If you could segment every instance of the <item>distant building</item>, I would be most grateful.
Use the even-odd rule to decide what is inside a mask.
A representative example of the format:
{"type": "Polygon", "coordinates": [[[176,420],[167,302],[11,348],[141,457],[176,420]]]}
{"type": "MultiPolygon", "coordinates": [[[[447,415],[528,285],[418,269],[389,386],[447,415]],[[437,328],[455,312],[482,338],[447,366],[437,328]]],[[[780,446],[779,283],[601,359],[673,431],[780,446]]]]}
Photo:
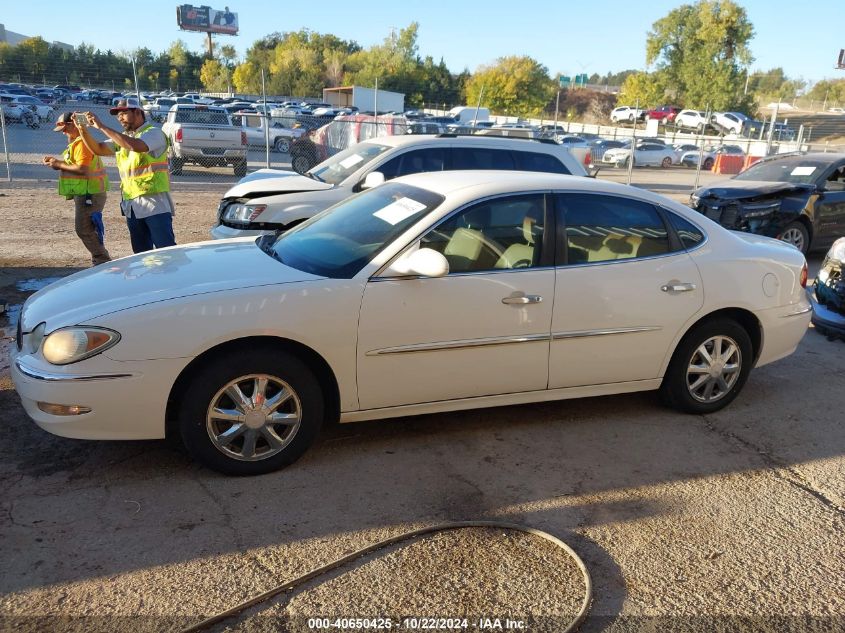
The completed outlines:
{"type": "MultiPolygon", "coordinates": [[[[4,42],[10,45],[15,46],[27,39],[35,36],[25,35],[6,30],[4,25],[0,23],[0,42],[4,42]]],[[[75,47],[73,45],[57,41],[52,41],[51,45],[59,47],[68,51],[73,51],[75,47]]]]}

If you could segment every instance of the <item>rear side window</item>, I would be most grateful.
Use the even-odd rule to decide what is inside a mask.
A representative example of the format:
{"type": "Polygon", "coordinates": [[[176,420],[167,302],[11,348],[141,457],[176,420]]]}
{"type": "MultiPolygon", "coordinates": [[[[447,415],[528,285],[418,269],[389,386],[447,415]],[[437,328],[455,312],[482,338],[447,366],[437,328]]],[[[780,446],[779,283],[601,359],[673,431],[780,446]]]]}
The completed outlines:
{"type": "Polygon", "coordinates": [[[594,263],[639,258],[663,254],[670,252],[669,236],[663,221],[655,208],[651,205],[641,201],[612,196],[568,193],[557,195],[557,205],[565,231],[568,264],[594,263]]]}
{"type": "Polygon", "coordinates": [[[689,249],[693,248],[703,242],[704,236],[703,232],[690,222],[678,215],[674,213],[666,211],[669,220],[682,243],[685,249],[689,249]]]}
{"type": "Polygon", "coordinates": [[[564,174],[570,175],[572,173],[558,159],[553,156],[546,154],[531,152],[522,152],[518,151],[514,152],[519,170],[564,174]]]}
{"type": "Polygon", "coordinates": [[[452,170],[515,170],[515,161],[510,151],[490,148],[474,147],[454,147],[452,151],[452,170]]]}

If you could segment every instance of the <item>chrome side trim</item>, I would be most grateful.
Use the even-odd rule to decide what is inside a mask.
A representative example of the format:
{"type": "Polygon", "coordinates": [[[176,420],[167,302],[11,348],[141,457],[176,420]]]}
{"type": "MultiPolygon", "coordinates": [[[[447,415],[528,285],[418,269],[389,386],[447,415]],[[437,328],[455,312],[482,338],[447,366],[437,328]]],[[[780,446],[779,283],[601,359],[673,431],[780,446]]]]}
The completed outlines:
{"type": "Polygon", "coordinates": [[[131,373],[122,374],[76,375],[71,375],[55,374],[30,368],[24,365],[19,361],[14,362],[19,371],[26,376],[39,380],[53,382],[77,382],[103,380],[134,377],[136,374],[131,373]]]}
{"type": "Polygon", "coordinates": [[[433,343],[425,343],[376,349],[366,352],[366,356],[372,356],[421,352],[451,350],[532,342],[549,341],[549,334],[529,334],[520,336],[471,339],[433,343]]]}
{"type": "Polygon", "coordinates": [[[552,333],[552,340],[560,340],[574,338],[579,338],[611,335],[627,333],[634,333],[661,330],[662,326],[646,326],[642,327],[622,328],[609,329],[591,330],[552,333]]]}
{"type": "Polygon", "coordinates": [[[807,307],[791,313],[779,316],[782,318],[789,318],[797,316],[803,315],[809,312],[812,312],[813,310],[812,304],[807,306],[807,307]]]}

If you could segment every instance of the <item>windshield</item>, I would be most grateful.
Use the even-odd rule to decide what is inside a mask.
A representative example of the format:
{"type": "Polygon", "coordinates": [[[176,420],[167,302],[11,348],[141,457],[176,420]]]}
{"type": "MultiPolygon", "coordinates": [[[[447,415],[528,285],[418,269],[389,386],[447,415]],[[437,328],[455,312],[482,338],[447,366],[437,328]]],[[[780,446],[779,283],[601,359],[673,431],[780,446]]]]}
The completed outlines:
{"type": "Polygon", "coordinates": [[[269,248],[271,254],[288,266],[317,275],[334,278],[351,278],[383,248],[425,215],[442,203],[443,197],[430,191],[400,183],[387,183],[351,197],[306,221],[276,238],[269,248]]]}
{"type": "Polygon", "coordinates": [[[331,184],[339,184],[353,173],[389,149],[389,147],[372,143],[358,143],[330,157],[310,170],[307,175],[331,184]]]}
{"type": "Polygon", "coordinates": [[[806,184],[815,182],[828,165],[815,160],[798,157],[794,159],[765,161],[757,163],[745,171],[735,176],[736,180],[758,181],[806,184]]]}

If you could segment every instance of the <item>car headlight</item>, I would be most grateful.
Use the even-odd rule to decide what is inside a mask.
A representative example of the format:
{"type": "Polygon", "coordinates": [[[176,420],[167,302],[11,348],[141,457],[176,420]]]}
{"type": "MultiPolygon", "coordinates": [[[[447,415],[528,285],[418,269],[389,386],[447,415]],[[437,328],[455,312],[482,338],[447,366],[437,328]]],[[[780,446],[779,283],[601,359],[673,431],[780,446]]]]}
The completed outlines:
{"type": "Polygon", "coordinates": [[[763,203],[745,204],[743,207],[743,216],[746,218],[758,218],[766,216],[780,209],[781,201],[777,200],[778,201],[771,202],[771,201],[763,203]]]}
{"type": "Polygon", "coordinates": [[[266,209],[266,205],[257,205],[237,203],[233,203],[228,206],[223,215],[222,220],[228,222],[246,225],[253,221],[266,209]]]}
{"type": "Polygon", "coordinates": [[[826,259],[839,262],[840,264],[845,263],[845,238],[839,238],[833,245],[827,255],[826,259]]]}
{"type": "Polygon", "coordinates": [[[44,340],[42,346],[42,353],[45,359],[52,364],[63,365],[74,363],[98,354],[113,346],[120,340],[120,336],[117,332],[103,328],[88,326],[75,326],[57,330],[48,335],[44,340]]]}

